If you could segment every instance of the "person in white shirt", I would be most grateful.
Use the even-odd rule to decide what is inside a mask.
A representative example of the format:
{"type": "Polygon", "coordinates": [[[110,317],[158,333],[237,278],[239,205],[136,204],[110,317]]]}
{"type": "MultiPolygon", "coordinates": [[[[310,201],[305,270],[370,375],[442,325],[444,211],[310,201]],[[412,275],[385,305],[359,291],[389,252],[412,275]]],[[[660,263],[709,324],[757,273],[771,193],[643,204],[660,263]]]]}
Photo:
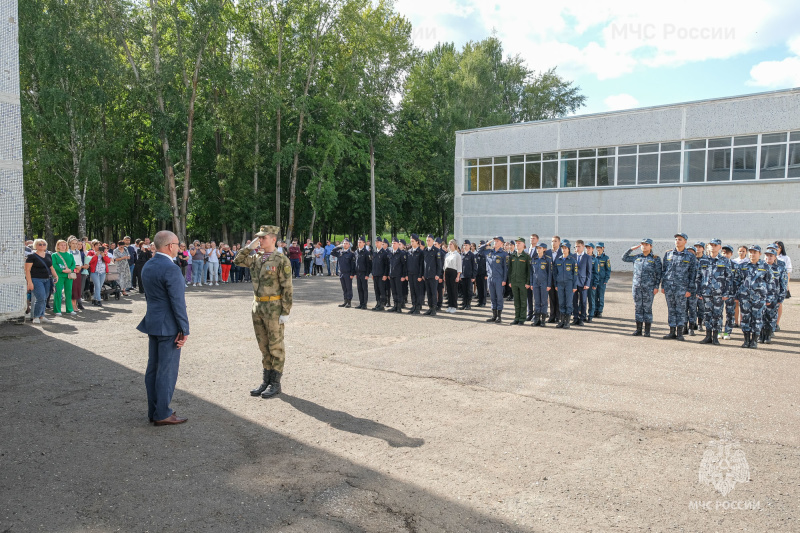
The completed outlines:
{"type": "Polygon", "coordinates": [[[444,265],[445,282],[447,291],[448,306],[447,313],[455,313],[457,309],[458,287],[460,280],[462,269],[462,258],[459,250],[457,240],[451,239],[448,245],[448,252],[445,256],[444,265]]]}
{"type": "MultiPolygon", "coordinates": [[[[785,247],[783,241],[777,241],[774,243],[778,245],[778,251],[777,260],[783,262],[787,273],[788,282],[790,281],[792,270],[792,261],[786,253],[785,247]]],[[[778,312],[777,326],[776,331],[780,331],[780,323],[783,307],[783,303],[781,303],[778,312]]],[[[791,295],[787,285],[786,299],[790,298],[791,295]]]]}
{"type": "Polygon", "coordinates": [[[208,264],[208,270],[209,278],[208,285],[219,285],[219,251],[214,241],[211,241],[209,250],[207,248],[208,264]]]}

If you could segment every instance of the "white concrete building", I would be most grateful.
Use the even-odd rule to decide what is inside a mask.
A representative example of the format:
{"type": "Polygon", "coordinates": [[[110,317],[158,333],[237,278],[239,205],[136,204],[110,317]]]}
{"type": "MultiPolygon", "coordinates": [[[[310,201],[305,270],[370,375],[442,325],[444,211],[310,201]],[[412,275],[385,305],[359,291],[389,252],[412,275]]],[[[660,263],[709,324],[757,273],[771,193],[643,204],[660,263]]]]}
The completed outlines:
{"type": "Polygon", "coordinates": [[[528,238],[534,232],[548,244],[553,234],[571,240],[604,241],[614,269],[626,269],[620,259],[623,251],[646,237],[653,238],[657,255],[673,246],[675,232],[686,232],[691,243],[718,238],[731,245],[783,241],[790,256],[800,258],[800,88],[766,93],[461,131],[456,133],[455,162],[455,238],[478,240],[497,235],[528,238]]]}

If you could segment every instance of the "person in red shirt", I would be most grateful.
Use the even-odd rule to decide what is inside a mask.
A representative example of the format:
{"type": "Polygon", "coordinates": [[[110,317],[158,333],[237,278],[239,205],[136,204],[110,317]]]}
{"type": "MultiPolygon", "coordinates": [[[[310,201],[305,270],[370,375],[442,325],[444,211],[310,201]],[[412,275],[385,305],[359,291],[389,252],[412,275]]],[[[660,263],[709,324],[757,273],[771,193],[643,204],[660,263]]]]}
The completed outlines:
{"type": "Polygon", "coordinates": [[[293,278],[300,278],[300,266],[303,255],[303,252],[299,246],[297,240],[293,238],[291,245],[288,250],[293,273],[293,278]]]}
{"type": "Polygon", "coordinates": [[[107,254],[105,246],[96,246],[96,253],[90,252],[91,257],[90,264],[90,278],[93,284],[94,296],[92,303],[94,305],[102,307],[102,301],[101,290],[108,271],[108,266],[111,262],[111,258],[107,254]]]}

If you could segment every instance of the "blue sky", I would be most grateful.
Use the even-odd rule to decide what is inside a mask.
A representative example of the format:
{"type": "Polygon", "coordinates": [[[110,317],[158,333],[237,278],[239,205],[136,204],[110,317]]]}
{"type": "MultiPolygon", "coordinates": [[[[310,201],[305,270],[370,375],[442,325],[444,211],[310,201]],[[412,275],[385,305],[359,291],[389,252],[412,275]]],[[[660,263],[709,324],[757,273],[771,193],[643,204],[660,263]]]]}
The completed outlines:
{"type": "Polygon", "coordinates": [[[784,0],[753,0],[741,3],[715,0],[674,0],[670,3],[635,0],[619,0],[603,5],[594,0],[543,3],[517,0],[396,0],[395,8],[413,23],[415,44],[426,51],[442,40],[453,42],[458,46],[485,38],[495,31],[503,43],[507,55],[521,55],[531,69],[540,70],[555,67],[560,74],[580,86],[588,102],[577,114],[592,113],[783,89],[800,86],[800,2],[784,0]]]}

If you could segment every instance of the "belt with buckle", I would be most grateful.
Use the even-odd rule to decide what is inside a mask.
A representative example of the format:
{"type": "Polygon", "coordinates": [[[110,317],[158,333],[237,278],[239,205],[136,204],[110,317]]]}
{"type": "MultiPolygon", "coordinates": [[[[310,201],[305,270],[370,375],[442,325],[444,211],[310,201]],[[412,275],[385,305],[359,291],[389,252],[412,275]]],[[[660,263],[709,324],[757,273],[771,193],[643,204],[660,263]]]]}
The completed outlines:
{"type": "Polygon", "coordinates": [[[257,296],[254,296],[255,301],[260,302],[265,302],[276,301],[281,299],[281,295],[277,295],[275,296],[265,296],[261,297],[257,296]]]}

